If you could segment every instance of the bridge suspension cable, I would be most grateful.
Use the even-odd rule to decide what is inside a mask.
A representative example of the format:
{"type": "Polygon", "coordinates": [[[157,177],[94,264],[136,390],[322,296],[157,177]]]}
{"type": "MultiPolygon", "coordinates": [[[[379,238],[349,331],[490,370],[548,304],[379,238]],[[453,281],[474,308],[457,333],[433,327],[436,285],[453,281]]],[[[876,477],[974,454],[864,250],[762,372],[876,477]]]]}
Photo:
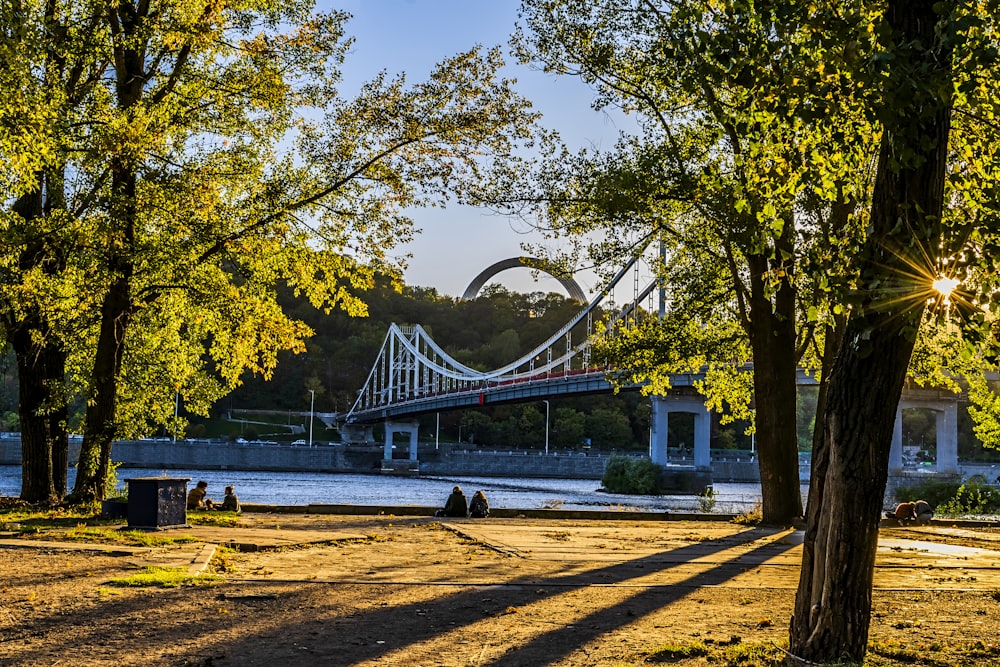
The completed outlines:
{"type": "MultiPolygon", "coordinates": [[[[392,323],[363,388],[345,418],[349,423],[354,414],[446,393],[483,390],[494,384],[550,377],[561,367],[562,373],[572,373],[571,362],[579,357],[581,370],[590,368],[592,343],[596,334],[594,330],[594,315],[630,270],[637,269],[638,255],[620,269],[608,284],[575,316],[527,354],[499,368],[486,371],[477,370],[454,359],[435,342],[420,325],[402,326],[392,323]],[[583,322],[585,331],[583,340],[574,345],[571,332],[583,322]]],[[[655,279],[641,290],[637,271],[631,300],[608,320],[602,333],[606,336],[638,324],[641,304],[659,285],[655,279]]]]}

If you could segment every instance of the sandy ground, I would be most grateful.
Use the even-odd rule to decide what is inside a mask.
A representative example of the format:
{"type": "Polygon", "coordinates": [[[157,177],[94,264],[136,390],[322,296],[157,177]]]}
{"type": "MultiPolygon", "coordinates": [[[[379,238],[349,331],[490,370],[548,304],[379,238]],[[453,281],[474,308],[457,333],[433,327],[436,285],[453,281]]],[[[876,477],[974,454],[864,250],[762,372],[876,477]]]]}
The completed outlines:
{"type": "MultiPolygon", "coordinates": [[[[128,548],[33,541],[0,534],[0,665],[149,665],[230,667],[248,665],[644,665],[664,642],[727,644],[764,642],[784,645],[799,571],[801,532],[715,522],[547,520],[523,519],[437,520],[433,518],[247,514],[239,528],[196,527],[169,531],[196,536],[196,542],[167,548],[128,548]],[[205,583],[174,588],[117,586],[110,581],[149,565],[186,568],[205,583]]],[[[961,651],[979,641],[987,649],[971,664],[1000,664],[1000,648],[993,652],[1000,613],[1000,531],[939,526],[882,530],[875,578],[873,642],[928,651],[961,651]]],[[[696,657],[673,664],[709,664],[696,657]]],[[[923,664],[964,664],[943,659],[923,664]]]]}

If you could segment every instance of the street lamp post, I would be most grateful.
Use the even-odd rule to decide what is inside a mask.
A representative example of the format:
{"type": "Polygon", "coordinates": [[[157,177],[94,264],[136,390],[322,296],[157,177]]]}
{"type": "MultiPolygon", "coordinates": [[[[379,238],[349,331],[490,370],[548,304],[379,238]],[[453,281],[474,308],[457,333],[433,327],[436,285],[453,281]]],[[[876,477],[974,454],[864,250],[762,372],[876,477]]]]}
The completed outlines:
{"type": "Polygon", "coordinates": [[[310,412],[309,435],[309,440],[308,445],[311,449],[313,440],[313,432],[314,410],[314,406],[315,390],[309,390],[311,395],[310,412]]]}
{"type": "Polygon", "coordinates": [[[545,454],[547,455],[549,451],[549,400],[542,399],[546,406],[545,429],[545,454]]]}
{"type": "Polygon", "coordinates": [[[177,424],[179,404],[179,390],[175,390],[175,410],[174,414],[173,435],[173,443],[176,444],[177,438],[177,424]]]}

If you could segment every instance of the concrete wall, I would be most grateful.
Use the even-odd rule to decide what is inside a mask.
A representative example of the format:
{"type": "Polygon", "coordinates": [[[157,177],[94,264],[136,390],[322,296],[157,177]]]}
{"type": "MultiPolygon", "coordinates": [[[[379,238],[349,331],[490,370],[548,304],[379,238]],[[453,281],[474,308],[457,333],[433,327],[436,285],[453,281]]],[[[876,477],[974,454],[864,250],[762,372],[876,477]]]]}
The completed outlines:
{"type": "Polygon", "coordinates": [[[380,469],[381,448],[350,448],[325,446],[297,447],[270,445],[214,443],[178,443],[118,442],[113,447],[112,458],[129,467],[156,468],[177,468],[327,472],[376,472],[380,469]]]}
{"type": "MultiPolygon", "coordinates": [[[[379,446],[327,445],[309,448],[299,446],[198,442],[121,441],[114,444],[112,458],[127,467],[174,469],[211,469],[370,473],[382,470],[383,447],[379,446]]],[[[451,445],[443,445],[438,449],[422,443],[419,452],[420,474],[441,475],[591,479],[598,480],[602,478],[608,454],[558,451],[546,455],[536,450],[499,451],[480,449],[460,449],[451,445]]],[[[755,482],[759,480],[757,464],[748,460],[728,460],[718,457],[712,463],[712,480],[719,482],[755,482]]],[[[19,464],[21,455],[19,438],[2,438],[0,442],[0,464],[19,464]]],[[[71,461],[76,461],[79,443],[71,445],[71,461]]],[[[808,479],[808,461],[803,463],[804,479],[808,479]]],[[[677,461],[675,456],[671,462],[690,465],[691,459],[677,461]]],[[[397,456],[407,454],[406,448],[396,448],[397,456]]]]}
{"type": "Polygon", "coordinates": [[[533,451],[500,452],[472,450],[445,452],[435,455],[430,453],[420,456],[420,474],[438,475],[556,478],[591,479],[600,480],[603,475],[608,456],[575,453],[545,454],[533,451]]]}

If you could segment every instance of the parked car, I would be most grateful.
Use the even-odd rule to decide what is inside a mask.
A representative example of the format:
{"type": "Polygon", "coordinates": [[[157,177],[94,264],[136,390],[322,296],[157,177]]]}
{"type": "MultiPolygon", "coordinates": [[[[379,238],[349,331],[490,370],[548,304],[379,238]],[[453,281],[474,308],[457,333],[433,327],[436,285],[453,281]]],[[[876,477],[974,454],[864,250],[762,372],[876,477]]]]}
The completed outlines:
{"type": "Polygon", "coordinates": [[[291,445],[305,445],[307,444],[306,440],[302,439],[299,439],[292,442],[291,445]]]}

